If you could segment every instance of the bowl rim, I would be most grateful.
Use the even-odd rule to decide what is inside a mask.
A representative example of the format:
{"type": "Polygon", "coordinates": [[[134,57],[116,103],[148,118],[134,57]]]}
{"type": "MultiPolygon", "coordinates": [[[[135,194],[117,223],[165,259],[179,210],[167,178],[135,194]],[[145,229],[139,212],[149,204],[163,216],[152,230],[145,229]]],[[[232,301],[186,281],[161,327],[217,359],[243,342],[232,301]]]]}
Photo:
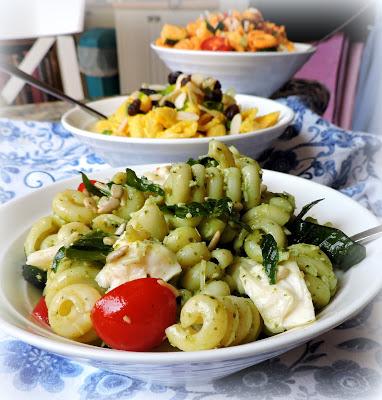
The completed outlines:
{"type": "MultiPolygon", "coordinates": [[[[61,122],[64,128],[70,132],[80,136],[101,141],[119,143],[164,144],[171,146],[179,144],[194,144],[207,143],[215,137],[195,138],[175,138],[171,139],[157,138],[137,138],[98,134],[72,125],[69,121],[73,114],[80,113],[87,114],[77,106],[65,112],[61,118],[61,122]]],[[[282,114],[283,114],[278,122],[274,125],[270,127],[242,134],[226,135],[217,137],[221,141],[227,141],[229,142],[255,136],[262,136],[278,128],[285,128],[290,125],[294,118],[295,114],[291,108],[274,100],[257,96],[242,94],[237,94],[239,105],[241,101],[256,101],[259,105],[261,102],[277,104],[282,114]]],[[[97,104],[119,98],[126,99],[129,95],[121,95],[119,96],[112,96],[104,99],[88,102],[87,105],[92,106],[97,109],[97,104]]],[[[94,118],[94,122],[98,121],[94,118]]]]}
{"type": "MultiPolygon", "coordinates": [[[[18,327],[9,322],[3,317],[4,313],[20,320],[26,318],[16,311],[2,292],[0,292],[0,320],[4,331],[12,336],[43,349],[69,357],[89,359],[106,362],[151,364],[155,365],[188,363],[193,362],[197,363],[234,360],[264,354],[271,354],[283,349],[288,350],[337,326],[363,308],[379,292],[382,285],[382,275],[377,279],[373,280],[373,284],[358,297],[341,308],[341,313],[334,313],[312,323],[274,336],[250,343],[232,347],[190,352],[130,352],[101,348],[89,345],[77,343],[61,337],[57,340],[52,337],[41,336],[18,327]]],[[[270,175],[304,184],[309,191],[309,186],[324,188],[325,191],[334,192],[346,203],[351,203],[362,209],[375,223],[379,224],[377,217],[351,198],[333,189],[320,184],[303,178],[274,171],[264,170],[266,175],[270,175]]],[[[79,177],[64,179],[17,198],[1,206],[0,212],[7,212],[14,204],[25,202],[34,197],[38,197],[44,190],[65,184],[75,184],[79,182],[79,177]]],[[[108,174],[121,168],[109,168],[93,172],[88,176],[96,178],[100,174],[108,174]]],[[[143,169],[151,168],[161,164],[148,164],[131,167],[143,169]]],[[[0,250],[1,258],[8,249],[0,250]]],[[[35,325],[37,330],[42,329],[35,325]]]]}
{"type": "Polygon", "coordinates": [[[159,53],[173,53],[179,55],[187,55],[204,56],[227,57],[242,57],[253,58],[286,56],[308,54],[314,53],[317,49],[317,47],[310,43],[294,42],[292,43],[302,47],[300,50],[288,52],[268,52],[264,51],[260,52],[249,52],[227,51],[192,50],[182,49],[158,46],[153,41],[150,45],[153,50],[159,53]]]}

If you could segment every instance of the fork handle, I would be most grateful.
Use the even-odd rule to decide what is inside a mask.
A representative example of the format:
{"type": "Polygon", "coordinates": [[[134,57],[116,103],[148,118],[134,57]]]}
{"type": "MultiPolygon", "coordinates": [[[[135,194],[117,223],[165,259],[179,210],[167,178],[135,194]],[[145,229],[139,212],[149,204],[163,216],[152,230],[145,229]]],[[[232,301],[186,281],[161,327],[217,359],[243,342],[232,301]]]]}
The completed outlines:
{"type": "Polygon", "coordinates": [[[382,236],[382,225],[375,226],[377,227],[372,228],[351,236],[351,239],[358,243],[363,244],[367,243],[378,238],[382,236]]]}

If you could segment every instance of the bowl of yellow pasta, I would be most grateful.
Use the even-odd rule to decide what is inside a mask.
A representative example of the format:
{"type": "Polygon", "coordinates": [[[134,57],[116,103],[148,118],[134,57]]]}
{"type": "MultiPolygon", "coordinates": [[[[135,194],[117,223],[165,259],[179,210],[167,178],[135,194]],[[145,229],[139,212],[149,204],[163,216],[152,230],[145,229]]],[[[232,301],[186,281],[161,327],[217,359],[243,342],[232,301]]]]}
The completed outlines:
{"type": "Polygon", "coordinates": [[[251,94],[265,97],[269,97],[293,76],[303,65],[315,51],[315,47],[309,44],[295,43],[288,40],[285,27],[266,20],[258,9],[251,8],[241,12],[234,10],[228,12],[206,13],[194,21],[190,21],[186,26],[182,26],[174,24],[165,24],[162,28],[160,35],[151,46],[158,56],[170,70],[180,70],[190,73],[208,73],[214,70],[214,75],[220,80],[224,88],[235,87],[239,93],[251,94]]]}
{"type": "Polygon", "coordinates": [[[106,170],[56,183],[0,207],[0,238],[0,318],[2,329],[11,335],[40,348],[107,370],[163,385],[199,384],[223,377],[287,351],[335,327],[365,306],[382,287],[380,269],[381,241],[362,246],[348,236],[379,224],[377,218],[353,200],[334,190],[301,178],[261,169],[256,161],[222,142],[211,141],[207,155],[170,165],[149,165],[106,170]]]}
{"type": "Polygon", "coordinates": [[[231,90],[224,91],[217,79],[199,74],[184,74],[177,71],[169,74],[168,83],[164,85],[152,85],[144,84],[130,95],[103,99],[88,104],[109,117],[104,120],[97,120],[80,109],[76,108],[68,111],[62,118],[63,126],[98,153],[112,166],[157,162],[181,161],[188,156],[194,157],[207,152],[208,142],[216,137],[228,145],[233,145],[255,158],[271,145],[272,141],[281,135],[293,119],[294,113],[290,108],[275,101],[258,97],[245,95],[237,95],[231,90]]]}

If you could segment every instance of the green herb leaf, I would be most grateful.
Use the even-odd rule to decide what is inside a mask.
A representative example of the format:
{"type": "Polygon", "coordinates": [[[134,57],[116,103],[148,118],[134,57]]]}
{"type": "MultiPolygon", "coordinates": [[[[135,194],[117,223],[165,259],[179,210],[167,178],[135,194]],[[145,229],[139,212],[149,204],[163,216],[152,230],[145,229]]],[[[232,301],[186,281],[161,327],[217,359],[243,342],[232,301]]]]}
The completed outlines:
{"type": "Polygon", "coordinates": [[[205,107],[211,110],[216,110],[220,112],[222,112],[224,108],[224,107],[223,103],[214,101],[205,101],[201,104],[205,107]]]}
{"type": "Polygon", "coordinates": [[[277,266],[279,259],[279,254],[276,242],[274,238],[271,234],[265,235],[261,244],[262,255],[263,259],[263,266],[266,273],[269,279],[270,284],[276,284],[277,266]]]}
{"type": "Polygon", "coordinates": [[[101,231],[94,231],[87,234],[83,235],[72,244],[66,247],[61,247],[54,258],[52,265],[52,270],[56,272],[60,263],[65,257],[71,259],[86,261],[94,261],[105,262],[107,256],[112,250],[112,246],[104,244],[103,239],[111,235],[101,231]]]}
{"type": "Polygon", "coordinates": [[[322,199],[318,199],[304,206],[293,222],[294,223],[298,222],[298,221],[302,220],[302,217],[314,206],[320,202],[324,200],[323,197],[322,199]]]}
{"type": "Polygon", "coordinates": [[[26,264],[25,264],[23,265],[22,266],[22,274],[25,280],[33,285],[37,288],[41,290],[43,290],[45,287],[47,279],[47,272],[37,267],[26,264]]]}
{"type": "Polygon", "coordinates": [[[224,31],[225,27],[225,26],[223,22],[224,21],[219,21],[215,28],[215,33],[218,30],[224,31]]]}
{"type": "Polygon", "coordinates": [[[55,256],[52,263],[51,269],[55,272],[57,271],[59,265],[63,258],[65,258],[66,253],[66,249],[65,246],[62,246],[58,251],[55,256]]]}
{"type": "Polygon", "coordinates": [[[164,191],[159,185],[155,184],[147,179],[146,177],[138,178],[135,172],[127,167],[126,172],[126,184],[131,187],[133,187],[138,190],[142,192],[148,192],[157,194],[161,196],[165,195],[164,191]]]}
{"type": "Polygon", "coordinates": [[[183,219],[185,218],[201,216],[205,217],[226,218],[231,221],[250,232],[252,231],[250,226],[240,221],[240,217],[233,209],[233,202],[230,198],[226,197],[218,200],[214,199],[207,199],[204,203],[192,202],[185,205],[164,205],[160,206],[160,209],[165,212],[172,212],[176,216],[183,219]]]}
{"type": "Polygon", "coordinates": [[[212,33],[215,34],[215,28],[206,20],[205,19],[207,29],[212,33]]]}
{"type": "Polygon", "coordinates": [[[106,129],[102,131],[102,134],[107,135],[112,135],[113,131],[112,133],[112,130],[110,130],[106,129]]]}
{"type": "Polygon", "coordinates": [[[97,188],[89,179],[86,175],[86,174],[80,171],[80,173],[82,177],[82,181],[86,189],[89,193],[100,197],[105,196],[109,197],[111,196],[111,192],[110,191],[105,189],[105,190],[97,188]]]}
{"type": "Polygon", "coordinates": [[[292,239],[293,243],[305,243],[319,246],[328,256],[334,265],[341,269],[346,271],[352,266],[358,263],[366,257],[366,248],[362,245],[353,241],[345,233],[338,229],[332,227],[321,225],[305,220],[298,220],[293,223],[292,228],[292,239]]]}
{"type": "Polygon", "coordinates": [[[160,92],[161,95],[164,96],[168,95],[169,94],[174,91],[175,87],[175,84],[170,84],[172,85],[168,85],[165,89],[160,92]]]}
{"type": "Polygon", "coordinates": [[[211,157],[206,156],[195,160],[196,159],[188,158],[190,159],[186,162],[191,166],[196,164],[200,164],[206,167],[217,167],[219,164],[219,162],[215,159],[211,157]]]}

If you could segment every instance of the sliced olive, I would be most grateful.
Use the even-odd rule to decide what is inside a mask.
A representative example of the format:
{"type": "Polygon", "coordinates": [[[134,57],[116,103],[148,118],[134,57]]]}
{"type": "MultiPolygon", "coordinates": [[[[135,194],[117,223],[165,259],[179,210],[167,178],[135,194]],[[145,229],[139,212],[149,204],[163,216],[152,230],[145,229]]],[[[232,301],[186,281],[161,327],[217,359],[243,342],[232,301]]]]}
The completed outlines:
{"type": "Polygon", "coordinates": [[[139,113],[140,113],[141,100],[139,99],[135,99],[128,107],[127,111],[129,116],[133,116],[138,114],[139,113]]]}
{"type": "Polygon", "coordinates": [[[168,81],[170,85],[175,84],[177,80],[177,78],[183,73],[180,71],[172,71],[174,72],[170,72],[170,74],[168,76],[168,81]]]}
{"type": "Polygon", "coordinates": [[[227,108],[224,112],[225,115],[228,120],[232,120],[232,119],[236,114],[240,113],[240,110],[237,104],[233,104],[228,107],[227,108]]]}
{"type": "Polygon", "coordinates": [[[175,107],[174,103],[168,100],[167,99],[164,103],[164,106],[171,108],[175,108],[175,107]]]}
{"type": "Polygon", "coordinates": [[[181,86],[185,86],[187,83],[191,81],[191,76],[189,75],[185,77],[181,80],[181,86]]]}
{"type": "Polygon", "coordinates": [[[144,88],[140,88],[140,90],[139,91],[149,96],[153,94],[157,94],[157,91],[153,90],[154,89],[144,88]]]}

